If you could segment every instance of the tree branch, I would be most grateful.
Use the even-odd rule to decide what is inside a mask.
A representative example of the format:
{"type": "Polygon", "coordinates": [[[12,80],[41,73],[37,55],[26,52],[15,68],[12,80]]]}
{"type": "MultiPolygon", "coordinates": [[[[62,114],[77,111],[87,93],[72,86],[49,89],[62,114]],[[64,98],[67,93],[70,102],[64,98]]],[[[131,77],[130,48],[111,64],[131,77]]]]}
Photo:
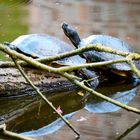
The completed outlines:
{"type": "Polygon", "coordinates": [[[18,69],[24,78],[31,86],[39,95],[45,102],[46,103],[52,108],[52,110],[56,112],[61,119],[71,128],[73,132],[77,134],[78,137],[80,137],[80,135],[77,131],[68,120],[63,117],[60,113],[58,113],[56,109],[53,105],[41,92],[32,82],[28,77],[21,67],[13,57],[11,55],[11,57],[15,64],[18,69]]]}
{"type": "MultiPolygon", "coordinates": [[[[129,60],[134,58],[136,59],[140,58],[140,55],[138,54],[135,55],[135,53],[129,54],[130,53],[121,52],[121,53],[121,54],[125,55],[128,54],[128,56],[126,58],[117,60],[104,61],[104,62],[89,63],[81,65],[73,66],[68,66],[62,67],[57,69],[49,66],[47,66],[48,68],[46,69],[50,72],[56,73],[60,73],[62,72],[76,70],[80,68],[99,67],[97,66],[108,65],[118,63],[126,62],[131,65],[132,71],[133,72],[139,77],[137,78],[140,78],[140,74],[139,74],[140,72],[133,63],[132,61],[130,64],[129,60]],[[132,66],[133,64],[133,68],[132,66]]],[[[18,56],[20,57],[24,57],[25,56],[22,54],[20,54],[15,51],[9,49],[9,48],[6,47],[6,49],[4,45],[0,44],[0,49],[6,53],[7,53],[7,50],[10,54],[11,52],[12,51],[12,55],[17,55],[18,58],[18,56]],[[10,50],[10,52],[8,51],[10,50]]],[[[19,62],[19,64],[26,64],[25,62],[23,63],[24,62],[19,62]]],[[[32,61],[33,59],[30,57],[27,58],[32,61]]],[[[29,63],[27,59],[25,60],[28,64],[29,63]]],[[[107,48],[103,47],[106,51],[107,51],[107,48]]],[[[37,65],[40,63],[37,63],[37,60],[35,65],[37,65]]],[[[112,51],[115,53],[116,51],[117,50],[112,51]]],[[[40,59],[40,61],[42,60],[46,60],[44,59],[40,59]]],[[[56,58],[54,57],[56,56],[52,57],[50,58],[56,58]]],[[[97,49],[99,47],[98,45],[97,49]]],[[[23,58],[23,59],[21,58],[23,60],[25,59],[23,58]]],[[[9,62],[8,64],[10,64],[9,62]]],[[[44,66],[46,66],[45,64],[44,66]]],[[[120,52],[118,53],[119,54],[120,52]]],[[[38,67],[39,69],[39,66],[38,67]]]]}
{"type": "Polygon", "coordinates": [[[10,137],[11,138],[22,140],[35,140],[35,139],[24,136],[21,135],[10,131],[6,130],[6,126],[7,125],[3,124],[1,125],[0,126],[0,130],[2,130],[2,133],[5,135],[10,137]]]}
{"type": "Polygon", "coordinates": [[[134,72],[140,79],[140,70],[138,70],[136,66],[134,64],[131,58],[130,59],[128,55],[127,59],[127,63],[130,65],[132,72],[134,72]]]}
{"type": "MultiPolygon", "coordinates": [[[[73,50],[69,52],[62,53],[55,56],[49,56],[39,59],[35,59],[42,63],[47,63],[45,62],[53,61],[61,59],[75,55],[80,54],[86,51],[93,50],[99,51],[102,52],[106,52],[120,55],[125,57],[129,55],[133,60],[135,60],[140,59],[140,55],[138,53],[122,52],[124,51],[115,50],[106,46],[100,45],[102,44],[98,44],[92,45],[94,44],[91,44],[84,46],[80,48],[73,50]]],[[[14,63],[12,62],[7,62],[3,63],[0,63],[0,67],[2,68],[3,67],[14,67],[14,63]]],[[[23,66],[27,66],[28,64],[22,61],[23,62],[19,62],[20,65],[23,66]]],[[[2,44],[0,44],[0,46],[5,46],[2,44]]]]}
{"type": "Polygon", "coordinates": [[[135,113],[140,114],[140,110],[136,108],[134,108],[132,107],[119,102],[104,95],[98,92],[97,92],[90,88],[83,84],[85,83],[81,82],[78,82],[80,81],[71,78],[71,74],[65,73],[62,75],[71,81],[71,82],[77,85],[83,89],[91,93],[92,94],[97,96],[105,100],[106,101],[118,106],[128,111],[134,112],[135,113]]]}
{"type": "Polygon", "coordinates": [[[130,131],[131,132],[135,129],[140,125],[140,120],[138,121],[129,128],[122,134],[117,138],[114,140],[121,140],[125,138],[129,133],[130,135],[130,131]]]}
{"type": "Polygon", "coordinates": [[[58,68],[57,68],[59,72],[64,72],[71,71],[83,68],[87,68],[98,67],[106,65],[109,65],[117,63],[127,62],[127,59],[125,58],[123,59],[113,60],[100,62],[88,63],[82,65],[72,66],[65,66],[58,68]]]}
{"type": "Polygon", "coordinates": [[[66,73],[63,73],[59,71],[58,70],[57,68],[53,68],[49,66],[42,64],[39,62],[38,62],[35,60],[24,55],[18,53],[14,51],[9,49],[10,48],[5,48],[4,46],[0,46],[0,49],[11,56],[11,54],[14,58],[15,56],[18,57],[20,59],[25,61],[31,65],[35,66],[33,67],[37,67],[37,68],[46,70],[50,72],[58,74],[66,78],[72,82],[79,86],[83,89],[84,89],[93,94],[111,103],[121,107],[125,109],[126,110],[137,113],[138,114],[140,114],[140,110],[137,109],[126,105],[112,99],[93,90],[94,89],[89,88],[83,84],[81,84],[78,80],[74,79],[73,80],[70,74],[69,76],[69,74],[65,72],[66,73]]]}

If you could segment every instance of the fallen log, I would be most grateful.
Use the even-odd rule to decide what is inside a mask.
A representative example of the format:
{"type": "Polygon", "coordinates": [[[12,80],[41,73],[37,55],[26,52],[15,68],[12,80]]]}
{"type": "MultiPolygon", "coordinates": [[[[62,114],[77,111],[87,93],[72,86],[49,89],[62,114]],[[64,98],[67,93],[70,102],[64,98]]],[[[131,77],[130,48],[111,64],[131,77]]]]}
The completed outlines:
{"type": "MultiPolygon", "coordinates": [[[[62,77],[58,75],[41,70],[33,68],[24,68],[24,70],[36,86],[44,93],[52,93],[56,92],[72,90],[76,89],[76,87],[75,85],[70,83],[69,81],[62,77]]],[[[25,80],[18,70],[16,68],[12,67],[13,68],[1,68],[0,71],[0,96],[18,96],[30,94],[35,94],[34,90],[30,87],[30,86],[25,80]]]]}
{"type": "MultiPolygon", "coordinates": [[[[51,94],[61,92],[70,91],[78,89],[78,87],[70,82],[68,80],[61,76],[56,74],[47,72],[48,71],[38,69],[31,67],[23,67],[24,70],[33,83],[34,84],[39,88],[42,93],[51,94]]],[[[36,93],[32,88],[25,80],[24,78],[16,68],[12,67],[6,67],[0,68],[0,97],[20,96],[31,95],[37,94],[36,93]]],[[[113,79],[113,83],[120,81],[128,82],[131,79],[125,79],[120,76],[120,77],[112,74],[111,78],[108,77],[108,72],[106,71],[101,74],[98,75],[97,73],[100,82],[100,86],[103,85],[107,84],[109,83],[110,85],[113,79]]],[[[1,62],[0,62],[1,64],[3,63],[1,62]]]]}
{"type": "MultiPolygon", "coordinates": [[[[28,84],[20,73],[19,70],[12,66],[11,68],[11,64],[9,61],[9,66],[7,61],[6,63],[0,60],[0,97],[19,96],[27,95],[31,95],[36,94],[36,93],[29,84],[28,84]]],[[[49,94],[50,93],[63,92],[71,90],[76,90],[78,87],[70,82],[68,80],[61,76],[53,73],[50,73],[44,70],[42,70],[28,66],[24,65],[24,70],[33,83],[34,84],[39,88],[41,92],[49,94]]],[[[96,71],[100,82],[100,86],[102,84],[111,83],[113,79],[113,84],[115,81],[123,81],[127,82],[131,80],[130,78],[126,79],[121,76],[119,78],[119,76],[112,73],[112,75],[109,79],[110,71],[102,71],[102,75],[100,69],[98,74],[98,68],[96,71]]]]}

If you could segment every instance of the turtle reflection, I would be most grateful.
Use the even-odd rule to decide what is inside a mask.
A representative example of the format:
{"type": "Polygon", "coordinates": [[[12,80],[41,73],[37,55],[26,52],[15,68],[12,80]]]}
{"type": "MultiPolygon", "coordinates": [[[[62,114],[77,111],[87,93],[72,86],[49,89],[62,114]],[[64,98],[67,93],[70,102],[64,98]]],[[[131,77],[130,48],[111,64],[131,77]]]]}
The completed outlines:
{"type": "MultiPolygon", "coordinates": [[[[65,114],[65,116],[67,119],[71,119],[78,111],[77,110],[82,109],[83,107],[90,112],[97,113],[105,113],[114,112],[120,109],[120,107],[118,107],[112,104],[105,101],[98,100],[96,97],[96,99],[91,96],[90,97],[87,102],[81,102],[82,100],[82,96],[80,99],[75,93],[74,96],[72,95],[74,98],[69,98],[69,101],[72,103],[72,102],[74,103],[73,105],[71,104],[68,105],[67,108],[71,108],[74,104],[78,106],[77,107],[81,104],[82,105],[81,108],[78,108],[75,110],[74,108],[70,111],[65,114]],[[77,99],[77,100],[74,99],[78,98],[77,99]],[[71,99],[71,101],[70,100],[71,99]]],[[[110,87],[111,91],[109,96],[112,98],[125,104],[128,104],[135,96],[136,95],[139,88],[138,87],[134,87],[131,85],[126,85],[125,87],[123,86],[117,85],[114,87],[115,86],[110,87]],[[120,87],[122,87],[121,90],[120,92],[120,87]],[[119,92],[118,90],[119,88],[119,92]]],[[[43,136],[54,132],[58,130],[62,127],[64,126],[64,122],[59,118],[55,118],[57,119],[53,121],[49,124],[45,126],[39,128],[32,131],[27,131],[21,134],[28,136],[36,137],[37,136],[43,136]]],[[[104,88],[99,90],[104,90],[105,93],[106,91],[106,89],[104,88]]]]}
{"type": "MultiPolygon", "coordinates": [[[[47,135],[54,132],[58,130],[65,125],[65,122],[60,118],[50,124],[39,129],[27,132],[21,133],[21,134],[25,136],[34,137],[39,136],[37,137],[47,135]]],[[[68,114],[64,116],[66,119],[70,119],[76,112],[75,112],[68,114]]]]}
{"type": "MultiPolygon", "coordinates": [[[[115,112],[119,110],[121,108],[117,106],[106,101],[96,101],[95,99],[91,98],[89,102],[86,103],[85,109],[89,111],[89,112],[98,113],[102,113],[115,112]]],[[[136,95],[138,91],[139,87],[134,87],[134,88],[127,90],[115,92],[115,93],[110,95],[110,99],[111,98],[120,102],[126,105],[129,104],[130,100],[131,102],[132,100],[136,95]]]]}

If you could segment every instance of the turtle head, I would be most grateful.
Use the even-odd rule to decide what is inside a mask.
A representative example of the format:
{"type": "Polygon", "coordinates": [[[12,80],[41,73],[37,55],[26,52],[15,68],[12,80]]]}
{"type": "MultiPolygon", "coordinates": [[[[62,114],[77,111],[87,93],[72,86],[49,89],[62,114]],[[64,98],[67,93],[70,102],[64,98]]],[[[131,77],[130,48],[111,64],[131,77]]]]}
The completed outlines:
{"type": "Polygon", "coordinates": [[[70,26],[66,23],[63,23],[62,26],[62,28],[65,34],[71,41],[76,48],[78,48],[78,46],[80,42],[81,41],[79,36],[77,32],[74,28],[70,26]]]}
{"type": "Polygon", "coordinates": [[[17,50],[17,47],[14,45],[8,42],[4,42],[3,44],[9,48],[13,50],[17,50]]]}

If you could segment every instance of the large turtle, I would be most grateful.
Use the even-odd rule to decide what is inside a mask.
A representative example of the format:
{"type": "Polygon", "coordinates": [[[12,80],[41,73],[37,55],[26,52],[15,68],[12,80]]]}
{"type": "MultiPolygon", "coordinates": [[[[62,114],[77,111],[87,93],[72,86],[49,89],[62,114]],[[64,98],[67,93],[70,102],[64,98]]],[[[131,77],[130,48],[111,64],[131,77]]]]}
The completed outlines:
{"type": "MultiPolygon", "coordinates": [[[[8,42],[4,43],[7,46],[11,49],[12,49],[27,56],[29,56],[35,58],[42,58],[48,56],[54,56],[62,53],[71,51],[73,48],[71,46],[64,42],[54,37],[44,34],[30,34],[28,35],[23,35],[14,40],[13,42],[9,43],[8,42]]],[[[86,63],[86,60],[78,55],[73,56],[69,57],[59,60],[55,61],[56,64],[61,65],[80,65],[86,63]]],[[[95,78],[96,76],[95,72],[87,69],[83,69],[77,72],[76,73],[84,78],[88,79],[95,78]],[[80,75],[79,73],[80,71],[80,75]]],[[[89,83],[91,84],[93,88],[97,86],[98,85],[98,81],[97,79],[94,81],[89,83]]]]}
{"type": "MultiPolygon", "coordinates": [[[[12,49],[15,50],[20,53],[24,54],[33,58],[42,58],[48,56],[54,56],[62,53],[71,51],[73,48],[69,45],[62,41],[54,37],[44,34],[27,34],[29,35],[24,35],[20,36],[14,40],[14,41],[10,43],[6,42],[4,44],[8,46],[12,49]]],[[[82,58],[78,55],[70,57],[70,59],[67,58],[60,60],[57,61],[58,64],[69,65],[78,65],[82,64],[86,62],[86,60],[82,58]]]]}
{"type": "MultiPolygon", "coordinates": [[[[62,28],[65,34],[71,41],[76,48],[79,48],[89,44],[96,44],[98,43],[110,48],[118,50],[125,52],[132,52],[132,50],[128,45],[128,44],[120,39],[111,36],[105,35],[92,35],[84,39],[80,39],[80,38],[76,30],[72,27],[65,23],[63,23],[62,28]]],[[[87,59],[91,62],[98,62],[102,61],[115,60],[124,58],[125,57],[114,54],[104,52],[100,52],[92,50],[93,51],[88,51],[83,53],[86,58],[87,59]]],[[[128,64],[124,62],[125,63],[118,63],[106,66],[108,69],[109,67],[111,71],[122,76],[127,76],[127,74],[130,74],[131,69],[129,65],[128,64]]]]}

